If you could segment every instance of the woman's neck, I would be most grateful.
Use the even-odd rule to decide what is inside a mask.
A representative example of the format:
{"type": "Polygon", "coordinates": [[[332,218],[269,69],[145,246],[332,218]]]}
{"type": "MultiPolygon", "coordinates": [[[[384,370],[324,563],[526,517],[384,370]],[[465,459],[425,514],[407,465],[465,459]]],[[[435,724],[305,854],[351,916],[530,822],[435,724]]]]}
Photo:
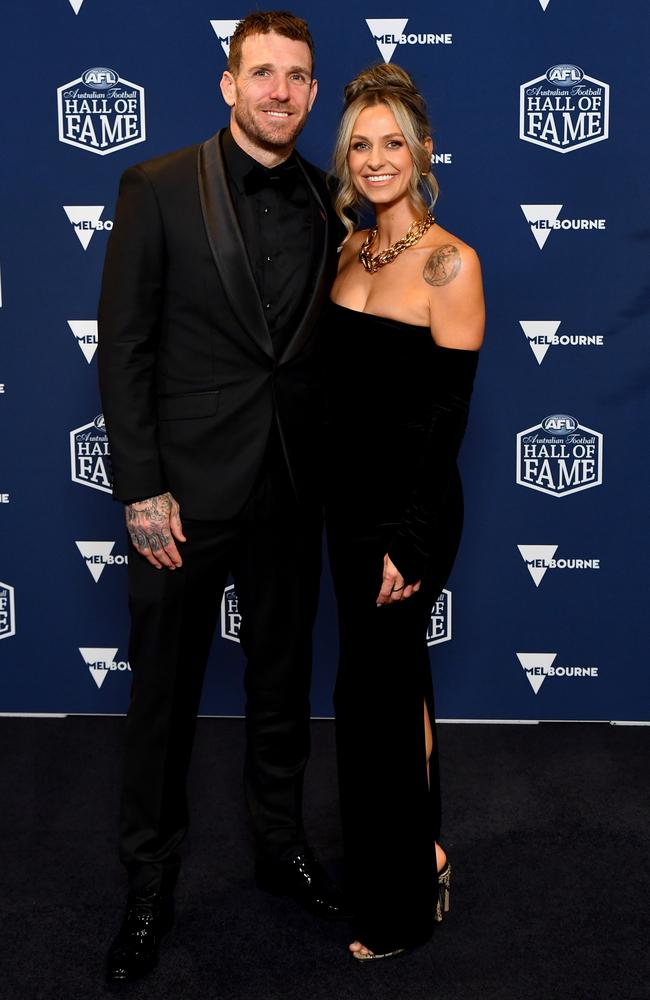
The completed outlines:
{"type": "Polygon", "coordinates": [[[387,248],[405,236],[407,231],[413,222],[421,220],[421,215],[409,199],[403,199],[397,202],[386,204],[376,204],[375,210],[376,225],[379,231],[377,244],[373,252],[378,252],[387,248]]]}

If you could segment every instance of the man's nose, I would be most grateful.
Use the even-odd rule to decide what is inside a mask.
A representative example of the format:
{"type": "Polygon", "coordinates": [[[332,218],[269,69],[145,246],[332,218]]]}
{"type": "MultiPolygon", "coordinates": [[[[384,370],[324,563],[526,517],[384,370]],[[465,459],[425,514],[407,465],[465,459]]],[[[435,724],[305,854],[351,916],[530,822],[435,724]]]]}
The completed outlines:
{"type": "Polygon", "coordinates": [[[289,98],[289,92],[288,83],[284,77],[278,77],[273,82],[273,86],[269,97],[279,101],[287,101],[289,98]]]}

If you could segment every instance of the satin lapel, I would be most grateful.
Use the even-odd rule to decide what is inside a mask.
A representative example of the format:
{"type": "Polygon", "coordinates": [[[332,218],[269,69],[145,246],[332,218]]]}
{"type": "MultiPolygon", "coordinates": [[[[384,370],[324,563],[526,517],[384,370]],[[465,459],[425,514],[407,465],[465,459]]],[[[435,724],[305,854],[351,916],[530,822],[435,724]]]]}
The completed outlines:
{"type": "Polygon", "coordinates": [[[272,342],[228,186],[218,133],[200,146],[198,160],[198,180],[202,211],[208,240],[213,258],[232,311],[247,335],[270,357],[275,357],[272,342]]]}
{"type": "Polygon", "coordinates": [[[297,154],[296,159],[303,173],[316,204],[319,213],[323,221],[320,229],[321,245],[316,251],[318,255],[318,265],[316,274],[312,285],[311,294],[303,316],[294,334],[288,343],[279,361],[285,362],[298,353],[310,335],[314,322],[323,302],[325,295],[329,290],[324,287],[324,279],[327,261],[327,253],[330,235],[329,214],[318,190],[304,166],[301,158],[297,154]]]}

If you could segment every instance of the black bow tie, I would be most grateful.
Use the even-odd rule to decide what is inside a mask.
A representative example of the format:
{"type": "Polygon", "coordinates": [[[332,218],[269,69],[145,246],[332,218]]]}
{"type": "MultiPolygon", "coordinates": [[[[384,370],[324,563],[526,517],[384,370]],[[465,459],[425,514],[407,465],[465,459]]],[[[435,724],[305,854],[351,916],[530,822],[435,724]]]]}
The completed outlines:
{"type": "Polygon", "coordinates": [[[291,193],[298,179],[299,168],[297,163],[293,158],[272,168],[266,168],[259,164],[254,165],[244,178],[245,193],[250,194],[256,193],[267,188],[279,188],[286,193],[291,193]]]}

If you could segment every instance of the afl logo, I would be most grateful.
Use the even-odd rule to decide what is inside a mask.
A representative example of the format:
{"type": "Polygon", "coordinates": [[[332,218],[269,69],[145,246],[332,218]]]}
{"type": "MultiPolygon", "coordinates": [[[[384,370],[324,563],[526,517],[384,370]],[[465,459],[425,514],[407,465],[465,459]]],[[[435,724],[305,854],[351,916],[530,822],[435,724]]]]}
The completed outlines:
{"type": "Polygon", "coordinates": [[[584,75],[583,71],[577,66],[570,64],[558,64],[548,69],[546,75],[546,79],[551,83],[559,83],[563,84],[574,83],[578,83],[583,79],[584,75]]]}
{"type": "Polygon", "coordinates": [[[519,485],[557,497],[567,496],[602,484],[603,450],[603,437],[602,433],[581,424],[573,417],[566,414],[552,414],[543,419],[540,423],[517,433],[517,476],[516,481],[519,485]]]}
{"type": "Polygon", "coordinates": [[[14,636],[16,632],[15,621],[15,604],[14,587],[8,584],[0,582],[0,639],[14,636]]]}
{"type": "Polygon", "coordinates": [[[110,494],[112,490],[112,475],[109,444],[103,415],[99,414],[90,422],[72,430],[70,436],[71,477],[73,482],[110,494]]]}
{"type": "Polygon", "coordinates": [[[576,419],[566,414],[556,414],[546,417],[542,424],[543,429],[558,435],[566,435],[571,433],[577,429],[578,423],[576,419]]]}
{"type": "Polygon", "coordinates": [[[59,137],[60,142],[103,156],[135,144],[144,142],[146,138],[145,115],[145,95],[143,87],[119,75],[117,71],[107,67],[93,67],[83,72],[80,77],[70,81],[57,89],[59,137]]]}
{"type": "Polygon", "coordinates": [[[84,72],[81,79],[84,84],[95,89],[107,89],[117,84],[119,80],[118,74],[113,70],[103,67],[95,67],[84,72]]]}
{"type": "Polygon", "coordinates": [[[520,88],[520,139],[562,153],[569,152],[607,139],[609,135],[609,85],[603,81],[588,75],[575,64],[554,64],[543,74],[522,84],[520,88]]]}

